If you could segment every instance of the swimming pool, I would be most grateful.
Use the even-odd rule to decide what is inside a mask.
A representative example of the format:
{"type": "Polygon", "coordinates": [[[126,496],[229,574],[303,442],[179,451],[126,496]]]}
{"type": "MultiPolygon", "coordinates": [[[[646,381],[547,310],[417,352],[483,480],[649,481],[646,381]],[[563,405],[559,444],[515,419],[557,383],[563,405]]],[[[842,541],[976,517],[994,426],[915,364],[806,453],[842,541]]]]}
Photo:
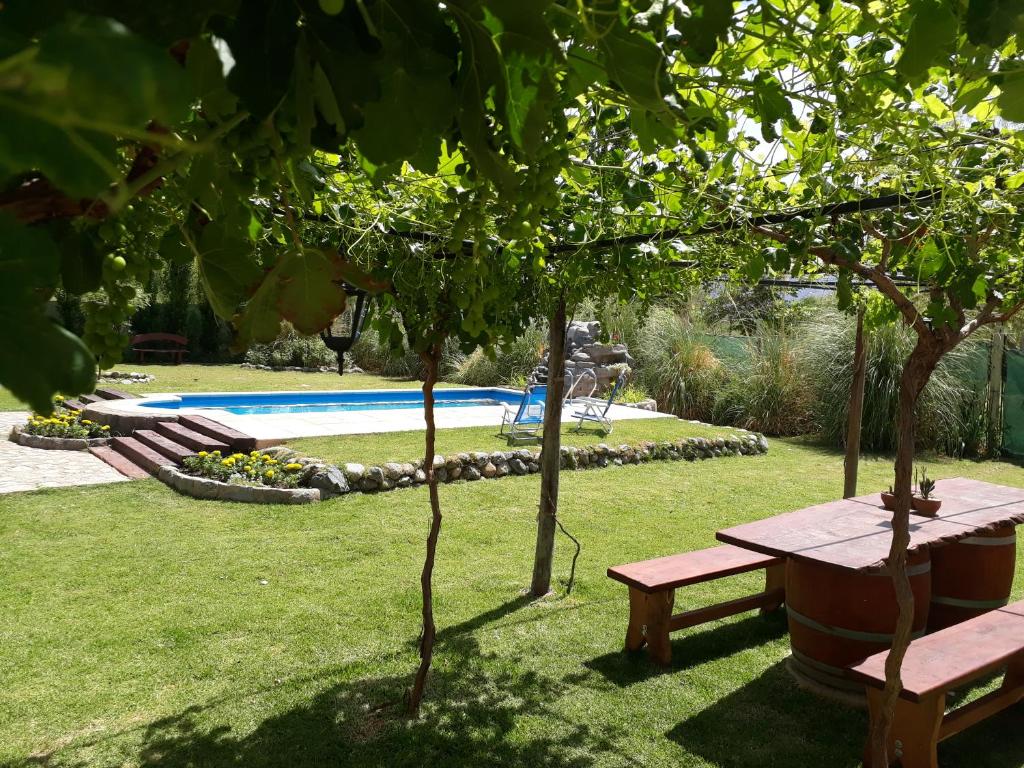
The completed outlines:
{"type": "MultiPolygon", "coordinates": [[[[239,415],[259,415],[362,411],[387,411],[423,408],[423,395],[421,389],[403,390],[329,391],[313,392],[203,393],[174,395],[142,401],[138,404],[144,408],[174,411],[186,409],[216,409],[239,415]]],[[[507,405],[519,406],[523,393],[501,388],[459,388],[434,390],[435,408],[450,408],[507,405]]]]}

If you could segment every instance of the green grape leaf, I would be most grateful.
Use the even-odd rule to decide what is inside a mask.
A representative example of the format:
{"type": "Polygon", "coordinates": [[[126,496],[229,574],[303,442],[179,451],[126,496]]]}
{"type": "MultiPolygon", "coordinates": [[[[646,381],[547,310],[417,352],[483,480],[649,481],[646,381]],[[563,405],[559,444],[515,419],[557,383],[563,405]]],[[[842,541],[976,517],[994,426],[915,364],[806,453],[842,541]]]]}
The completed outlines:
{"type": "Polygon", "coordinates": [[[0,217],[0,284],[4,284],[4,299],[0,304],[0,322],[6,331],[4,344],[0,345],[0,383],[39,412],[49,412],[52,407],[52,395],[59,391],[75,394],[91,391],[95,380],[95,360],[77,337],[57,325],[45,313],[45,303],[52,294],[58,279],[62,256],[47,231],[22,225],[3,213],[0,217]]]}
{"type": "Polygon", "coordinates": [[[1003,75],[1000,84],[1000,93],[997,100],[1002,117],[1008,120],[1016,122],[1024,122],[1024,72],[1003,75]]]}
{"type": "Polygon", "coordinates": [[[664,99],[665,93],[663,89],[665,58],[660,48],[648,37],[615,24],[600,40],[609,78],[623,91],[637,103],[652,111],[663,111],[667,109],[664,99]]]}
{"type": "Polygon", "coordinates": [[[99,289],[102,279],[102,269],[105,256],[96,246],[94,241],[85,234],[69,228],[66,234],[60,239],[59,244],[61,281],[64,288],[69,293],[79,295],[99,289]]]}
{"type": "Polygon", "coordinates": [[[919,0],[916,4],[917,9],[909,30],[902,52],[896,66],[897,73],[910,83],[916,83],[922,78],[932,64],[951,51],[958,31],[958,22],[947,0],[919,0]]]}
{"type": "Polygon", "coordinates": [[[986,45],[995,49],[1005,43],[1010,34],[1017,26],[1019,17],[1024,13],[1024,0],[968,0],[965,23],[969,41],[976,45],[986,45]]]}
{"type": "Polygon", "coordinates": [[[168,230],[161,239],[158,247],[158,251],[161,257],[171,264],[188,264],[196,255],[176,226],[168,230]]]}
{"type": "Polygon", "coordinates": [[[61,96],[59,121],[67,120],[66,113],[105,122],[143,127],[150,119],[172,125],[188,115],[191,97],[188,79],[182,69],[167,52],[149,41],[134,35],[122,25],[109,19],[82,16],[48,29],[40,38],[37,65],[53,68],[64,73],[67,79],[61,96]]]}
{"type": "Polygon", "coordinates": [[[263,271],[255,256],[252,243],[248,238],[246,229],[237,230],[215,221],[205,225],[197,245],[199,274],[205,292],[214,311],[223,319],[231,319],[235,314],[239,305],[247,299],[263,278],[263,271]]]}
{"type": "Polygon", "coordinates": [[[683,51],[687,60],[695,64],[705,64],[709,62],[717,49],[720,40],[724,40],[733,21],[733,0],[700,0],[687,4],[691,11],[690,17],[677,20],[677,25],[683,37],[685,46],[683,51]]]}
{"type": "Polygon", "coordinates": [[[762,136],[765,141],[774,141],[780,137],[775,127],[776,122],[782,120],[791,128],[799,128],[799,123],[796,118],[789,100],[779,81],[771,75],[761,72],[753,79],[753,99],[759,117],[762,136]]]}
{"type": "Polygon", "coordinates": [[[228,89],[224,71],[224,64],[213,44],[208,38],[196,38],[190,45],[186,60],[186,72],[190,80],[193,92],[198,98],[207,117],[216,120],[221,120],[235,113],[237,109],[238,98],[228,89]]]}
{"type": "Polygon", "coordinates": [[[33,301],[23,296],[12,300],[10,296],[0,303],[0,323],[7,331],[4,342],[0,347],[0,383],[19,399],[27,403],[37,412],[45,414],[52,412],[52,398],[58,392],[69,395],[91,392],[95,388],[96,370],[95,358],[78,337],[58,325],[46,315],[42,301],[33,301]]]}
{"type": "Polygon", "coordinates": [[[233,348],[237,351],[244,351],[252,342],[265,343],[272,342],[280,334],[281,317],[277,308],[279,297],[280,286],[275,275],[271,273],[264,280],[246,303],[240,312],[231,319],[237,331],[237,335],[233,348]]]}
{"type": "Polygon", "coordinates": [[[294,51],[298,37],[298,10],[291,0],[267,0],[267,2],[244,2],[232,24],[222,26],[219,30],[231,49],[235,64],[227,76],[227,84],[254,117],[261,119],[269,115],[282,101],[290,85],[294,60],[294,51]]]}
{"type": "Polygon", "coordinates": [[[283,257],[274,271],[274,275],[279,284],[278,310],[300,333],[315,334],[327,327],[345,308],[346,297],[342,289],[336,284],[342,278],[342,267],[340,258],[336,251],[306,248],[291,251],[283,257]]]}

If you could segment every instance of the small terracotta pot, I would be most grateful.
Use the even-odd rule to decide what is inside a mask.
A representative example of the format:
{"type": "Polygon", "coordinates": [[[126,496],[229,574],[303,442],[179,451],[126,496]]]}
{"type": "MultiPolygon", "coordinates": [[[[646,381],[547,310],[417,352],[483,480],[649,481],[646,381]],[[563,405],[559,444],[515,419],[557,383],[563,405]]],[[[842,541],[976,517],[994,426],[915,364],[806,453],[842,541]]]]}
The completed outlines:
{"type": "Polygon", "coordinates": [[[917,514],[930,517],[936,515],[943,502],[939,499],[932,498],[926,499],[916,496],[912,497],[912,505],[913,509],[917,514]]]}
{"type": "Polygon", "coordinates": [[[896,503],[896,493],[882,492],[881,497],[883,507],[888,510],[894,510],[896,503]]]}

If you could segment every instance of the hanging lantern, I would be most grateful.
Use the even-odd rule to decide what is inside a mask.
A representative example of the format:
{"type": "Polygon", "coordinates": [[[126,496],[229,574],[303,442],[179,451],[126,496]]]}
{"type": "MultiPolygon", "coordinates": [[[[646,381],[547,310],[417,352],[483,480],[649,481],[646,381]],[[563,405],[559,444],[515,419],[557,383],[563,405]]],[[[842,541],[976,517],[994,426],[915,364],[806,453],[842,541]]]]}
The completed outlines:
{"type": "Polygon", "coordinates": [[[340,287],[345,292],[347,300],[345,310],[333,320],[330,327],[321,332],[321,337],[328,348],[337,353],[339,375],[343,375],[344,369],[344,353],[350,350],[359,338],[366,308],[365,304],[367,296],[365,292],[346,283],[341,283],[340,287]]]}

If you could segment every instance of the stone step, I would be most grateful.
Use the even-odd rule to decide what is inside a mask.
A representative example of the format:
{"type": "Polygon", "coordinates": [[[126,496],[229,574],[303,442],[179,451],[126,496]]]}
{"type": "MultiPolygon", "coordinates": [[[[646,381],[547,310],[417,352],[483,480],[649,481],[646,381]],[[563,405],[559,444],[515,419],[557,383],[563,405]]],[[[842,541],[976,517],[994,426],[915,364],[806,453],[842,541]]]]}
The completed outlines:
{"type": "Polygon", "coordinates": [[[113,449],[150,473],[155,475],[161,467],[174,465],[174,461],[164,456],[140,441],[131,437],[117,437],[112,439],[110,444],[113,449]]]}
{"type": "Polygon", "coordinates": [[[63,403],[64,407],[70,410],[82,410],[86,407],[85,403],[79,400],[75,399],[65,399],[63,403]]]}
{"type": "Polygon", "coordinates": [[[104,400],[126,399],[134,399],[138,397],[138,395],[120,390],[109,388],[96,388],[94,393],[104,400]]]}
{"type": "Polygon", "coordinates": [[[226,443],[175,422],[158,422],[155,428],[160,434],[195,451],[213,451],[218,450],[225,453],[230,451],[230,446],[226,443]]]}
{"type": "Polygon", "coordinates": [[[80,395],[78,399],[83,403],[87,405],[99,402],[103,402],[104,398],[96,394],[83,394],[85,395],[80,395]]]}
{"type": "Polygon", "coordinates": [[[108,445],[102,446],[92,447],[88,449],[90,453],[96,456],[125,476],[132,479],[144,479],[150,477],[150,473],[136,464],[128,457],[118,452],[113,448],[108,445]]]}
{"type": "Polygon", "coordinates": [[[195,455],[195,451],[152,430],[143,429],[134,431],[132,437],[180,465],[185,457],[195,455]]]}
{"type": "Polygon", "coordinates": [[[248,452],[254,450],[258,447],[256,438],[202,416],[194,415],[181,415],[178,420],[178,424],[192,430],[227,444],[231,449],[241,452],[248,452]]]}

